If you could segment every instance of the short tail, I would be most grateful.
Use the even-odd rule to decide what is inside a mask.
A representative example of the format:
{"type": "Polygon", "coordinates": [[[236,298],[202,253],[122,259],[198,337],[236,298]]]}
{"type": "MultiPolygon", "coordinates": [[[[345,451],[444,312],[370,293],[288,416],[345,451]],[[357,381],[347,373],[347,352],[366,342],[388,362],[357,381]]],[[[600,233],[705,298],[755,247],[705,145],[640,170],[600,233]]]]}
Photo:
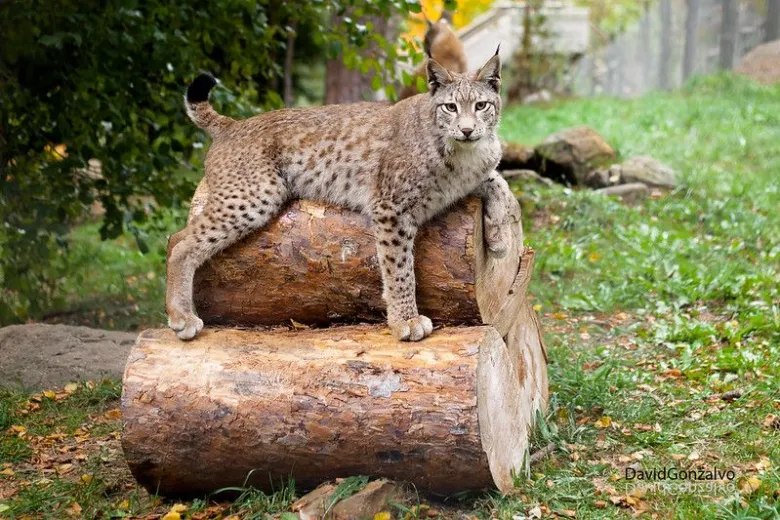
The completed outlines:
{"type": "Polygon", "coordinates": [[[185,98],[185,105],[187,113],[196,126],[202,129],[214,138],[217,135],[233,121],[231,118],[218,114],[214,109],[209,102],[209,94],[212,89],[217,83],[216,79],[210,74],[206,73],[202,73],[190,84],[187,90],[185,98]]]}

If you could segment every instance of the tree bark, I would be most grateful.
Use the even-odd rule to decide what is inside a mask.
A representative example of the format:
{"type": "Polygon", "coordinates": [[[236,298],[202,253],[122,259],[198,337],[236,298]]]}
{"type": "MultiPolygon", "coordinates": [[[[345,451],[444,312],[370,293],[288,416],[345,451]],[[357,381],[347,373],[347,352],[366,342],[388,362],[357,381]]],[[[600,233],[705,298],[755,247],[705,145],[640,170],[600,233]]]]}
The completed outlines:
{"type": "Polygon", "coordinates": [[[682,75],[683,81],[687,80],[694,72],[696,51],[696,44],[698,20],[699,0],[686,0],[687,8],[687,12],[685,24],[685,43],[683,59],[683,66],[682,75]]]}
{"type": "Polygon", "coordinates": [[[659,71],[658,84],[661,89],[667,90],[671,87],[669,74],[672,46],[672,33],[671,29],[672,19],[671,0],[660,0],[659,4],[661,29],[660,34],[660,44],[659,71]]]}
{"type": "MultiPolygon", "coordinates": [[[[295,201],[269,225],[213,258],[198,270],[195,277],[194,296],[199,315],[207,324],[245,326],[290,324],[291,319],[310,326],[361,321],[384,322],[385,305],[381,297],[382,283],[369,217],[354,212],[310,201],[295,201]]],[[[512,307],[518,307],[519,295],[510,293],[520,271],[522,254],[525,265],[532,261],[533,251],[523,252],[519,204],[515,202],[510,214],[513,235],[512,246],[504,258],[498,259],[487,254],[483,241],[481,200],[471,198],[435,219],[420,231],[415,246],[415,267],[419,311],[437,324],[494,324],[503,336],[512,322],[512,307]]],[[[170,241],[169,252],[176,243],[170,241]]]]}
{"type": "Polygon", "coordinates": [[[738,37],[739,17],[739,5],[737,0],[722,0],[722,19],[720,45],[719,65],[722,70],[731,70],[734,66],[736,46],[738,37]]]}
{"type": "Polygon", "coordinates": [[[765,24],[765,29],[764,42],[771,42],[780,39],[780,0],[768,0],[767,5],[767,14],[765,24]]]}
{"type": "MultiPolygon", "coordinates": [[[[421,490],[447,494],[496,486],[505,493],[514,488],[512,474],[523,472],[531,427],[536,412],[544,408],[546,399],[546,366],[537,323],[530,319],[513,329],[510,349],[492,326],[445,328],[419,344],[399,343],[377,326],[358,326],[319,330],[259,332],[207,329],[194,343],[181,343],[170,330],[152,330],[142,333],[132,351],[125,371],[122,401],[124,455],[133,474],[149,491],[166,495],[202,495],[227,486],[251,485],[268,490],[291,477],[304,489],[326,480],[360,474],[411,482],[421,490]]],[[[521,319],[528,320],[533,310],[526,307],[521,319]]]]}

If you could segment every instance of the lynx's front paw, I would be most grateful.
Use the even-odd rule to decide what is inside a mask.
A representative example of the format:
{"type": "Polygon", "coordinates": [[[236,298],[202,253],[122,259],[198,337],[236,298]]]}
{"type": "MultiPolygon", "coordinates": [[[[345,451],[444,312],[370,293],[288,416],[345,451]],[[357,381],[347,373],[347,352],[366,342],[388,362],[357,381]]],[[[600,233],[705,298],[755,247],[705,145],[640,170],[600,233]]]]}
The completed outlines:
{"type": "Polygon", "coordinates": [[[485,240],[489,253],[494,257],[499,258],[503,258],[511,247],[512,237],[511,229],[508,222],[497,224],[485,222],[485,240]]]}
{"type": "Polygon", "coordinates": [[[394,337],[398,340],[403,341],[419,341],[428,336],[432,333],[433,327],[431,320],[425,316],[419,315],[416,317],[408,320],[389,323],[391,329],[394,337]]]}
{"type": "Polygon", "coordinates": [[[182,340],[191,340],[203,329],[203,321],[194,314],[188,314],[175,312],[171,312],[169,315],[168,324],[171,329],[176,332],[178,338],[182,340]]]}

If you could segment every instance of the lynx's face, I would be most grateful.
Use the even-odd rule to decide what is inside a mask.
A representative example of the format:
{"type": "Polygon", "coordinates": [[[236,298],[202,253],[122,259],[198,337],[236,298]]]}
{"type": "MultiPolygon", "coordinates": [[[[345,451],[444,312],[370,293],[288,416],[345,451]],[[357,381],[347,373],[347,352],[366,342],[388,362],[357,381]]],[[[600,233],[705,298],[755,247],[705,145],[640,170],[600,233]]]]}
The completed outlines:
{"type": "Polygon", "coordinates": [[[428,63],[428,78],[436,125],[446,139],[466,144],[478,141],[485,136],[494,133],[499,120],[501,103],[500,94],[500,61],[497,53],[472,77],[451,72],[447,70],[431,58],[428,63]]]}

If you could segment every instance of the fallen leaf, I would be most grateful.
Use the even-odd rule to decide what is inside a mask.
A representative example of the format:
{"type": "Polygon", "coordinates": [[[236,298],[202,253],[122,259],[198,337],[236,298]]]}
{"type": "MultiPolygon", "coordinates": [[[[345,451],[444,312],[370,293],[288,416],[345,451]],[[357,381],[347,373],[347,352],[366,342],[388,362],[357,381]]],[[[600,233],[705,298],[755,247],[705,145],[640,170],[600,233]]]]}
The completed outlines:
{"type": "Polygon", "coordinates": [[[542,309],[542,305],[540,304],[536,304],[533,306],[533,310],[537,312],[538,312],[542,309]]]}
{"type": "Polygon", "coordinates": [[[603,255],[597,252],[594,252],[590,254],[588,258],[590,262],[594,263],[601,259],[603,255]]]}
{"type": "Polygon", "coordinates": [[[751,494],[759,489],[762,483],[760,479],[754,476],[752,476],[745,479],[742,483],[740,487],[740,491],[744,494],[751,494]]]}
{"type": "Polygon", "coordinates": [[[603,429],[608,428],[612,423],[612,421],[611,417],[607,416],[602,416],[601,418],[597,420],[594,424],[597,429],[603,429]]]}
{"type": "Polygon", "coordinates": [[[71,512],[76,515],[81,515],[82,511],[82,507],[76,502],[74,502],[68,509],[70,514],[71,512]]]}
{"type": "Polygon", "coordinates": [[[607,507],[607,502],[606,502],[602,500],[599,500],[594,502],[594,506],[599,509],[603,509],[607,507]]]}
{"type": "Polygon", "coordinates": [[[159,520],[181,520],[181,516],[179,513],[175,512],[168,512],[159,520]]]}
{"type": "Polygon", "coordinates": [[[391,515],[389,512],[383,511],[375,514],[373,518],[375,519],[373,520],[392,520],[391,515]]]}
{"type": "Polygon", "coordinates": [[[292,325],[295,330],[303,330],[311,328],[307,325],[298,322],[292,319],[290,320],[292,325]]]}
{"type": "Polygon", "coordinates": [[[117,408],[113,408],[115,409],[108,410],[104,415],[105,418],[109,420],[116,420],[121,419],[121,410],[117,408]]]}
{"type": "Polygon", "coordinates": [[[129,500],[126,499],[115,506],[119,509],[127,509],[130,507],[130,503],[129,500]]]}
{"type": "Polygon", "coordinates": [[[11,468],[7,468],[1,471],[0,470],[0,475],[8,476],[10,477],[15,475],[15,473],[11,468]]]}
{"type": "Polygon", "coordinates": [[[175,503],[171,508],[169,512],[182,513],[187,511],[188,507],[186,505],[179,503],[175,503]]]}
{"type": "Polygon", "coordinates": [[[47,390],[42,392],[42,395],[50,399],[55,399],[56,395],[57,394],[53,391],[51,390],[47,390]]]}
{"type": "Polygon", "coordinates": [[[92,482],[93,478],[93,476],[88,474],[83,474],[80,478],[83,483],[88,484],[92,482]]]}
{"type": "Polygon", "coordinates": [[[568,509],[564,509],[566,510],[560,510],[556,511],[556,513],[562,516],[569,518],[576,518],[576,511],[568,509]]]}
{"type": "Polygon", "coordinates": [[[2,503],[0,503],[0,513],[6,512],[6,511],[10,510],[10,506],[6,504],[2,503]]]}

